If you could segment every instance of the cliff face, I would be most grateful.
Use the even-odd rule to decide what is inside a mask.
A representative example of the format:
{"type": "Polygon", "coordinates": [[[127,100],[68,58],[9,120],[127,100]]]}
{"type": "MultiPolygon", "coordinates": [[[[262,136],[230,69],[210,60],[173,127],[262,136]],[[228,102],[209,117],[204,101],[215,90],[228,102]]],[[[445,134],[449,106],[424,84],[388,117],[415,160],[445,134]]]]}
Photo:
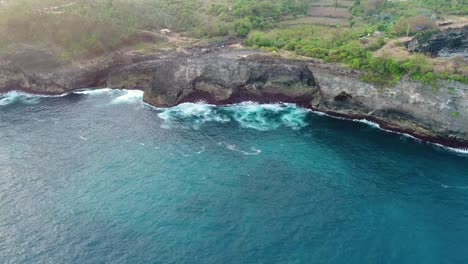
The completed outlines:
{"type": "Polygon", "coordinates": [[[468,142],[468,86],[454,82],[439,82],[436,88],[407,80],[399,83],[394,87],[388,88],[379,87],[361,82],[356,74],[344,74],[338,69],[321,65],[311,65],[310,67],[320,88],[320,97],[315,99],[312,103],[313,108],[333,114],[357,118],[365,118],[379,123],[385,128],[406,133],[443,144],[461,147],[466,147],[468,142]]]}
{"type": "Polygon", "coordinates": [[[302,63],[274,58],[268,56],[256,55],[249,56],[226,53],[221,56],[210,54],[182,59],[161,62],[145,94],[144,100],[151,104],[161,106],[172,106],[181,102],[190,101],[201,99],[213,103],[233,103],[247,100],[260,101],[283,101],[307,104],[318,90],[312,72],[302,63]]]}
{"type": "Polygon", "coordinates": [[[39,64],[35,69],[12,60],[0,66],[0,92],[14,89],[23,90],[34,93],[59,94],[78,88],[99,87],[105,87],[135,89],[140,89],[145,92],[144,100],[148,103],[161,107],[173,106],[179,103],[188,101],[203,100],[213,103],[230,103],[248,100],[261,101],[282,101],[303,104],[308,104],[311,98],[317,93],[318,89],[312,73],[303,62],[276,58],[257,52],[246,50],[227,50],[204,51],[196,50],[192,54],[176,53],[154,56],[123,55],[94,61],[79,65],[63,66],[53,62],[43,61],[45,65],[57,65],[45,71],[39,64]]]}
{"type": "Polygon", "coordinates": [[[353,118],[365,118],[379,123],[384,128],[412,134],[421,138],[456,147],[468,147],[468,87],[459,83],[440,82],[436,89],[415,82],[403,81],[391,88],[383,88],[364,83],[359,80],[358,74],[344,70],[336,66],[277,58],[255,51],[231,49],[216,49],[212,50],[193,50],[187,53],[174,53],[155,55],[117,55],[73,65],[65,65],[48,59],[32,67],[27,60],[0,60],[0,91],[21,90],[34,93],[49,94],[60,94],[77,88],[100,87],[139,89],[144,90],[144,99],[147,103],[161,107],[171,106],[184,102],[204,100],[210,103],[223,104],[240,102],[248,100],[262,102],[292,102],[334,115],[353,118]]]}

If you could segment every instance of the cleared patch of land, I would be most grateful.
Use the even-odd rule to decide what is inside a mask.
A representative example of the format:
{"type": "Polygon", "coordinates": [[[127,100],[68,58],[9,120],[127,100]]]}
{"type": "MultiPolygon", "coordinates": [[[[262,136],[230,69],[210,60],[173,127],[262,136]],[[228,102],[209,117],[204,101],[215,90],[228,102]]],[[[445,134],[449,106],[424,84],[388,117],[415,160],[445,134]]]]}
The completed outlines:
{"type": "Polygon", "coordinates": [[[352,16],[348,8],[336,7],[312,7],[309,12],[308,15],[314,17],[327,17],[340,18],[344,18],[348,19],[352,16]]]}
{"type": "Polygon", "coordinates": [[[352,7],[354,4],[354,2],[352,1],[343,0],[337,1],[323,0],[319,0],[321,1],[311,3],[311,6],[322,6],[327,7],[325,6],[343,7],[352,7]]]}
{"type": "Polygon", "coordinates": [[[333,26],[347,26],[349,23],[347,19],[340,18],[322,17],[302,17],[296,19],[290,20],[286,20],[281,22],[280,25],[290,27],[295,26],[312,24],[316,25],[333,26]]]}
{"type": "Polygon", "coordinates": [[[349,25],[349,20],[352,16],[350,9],[354,4],[354,1],[348,0],[319,0],[316,2],[312,2],[310,9],[307,14],[307,17],[303,17],[283,23],[283,25],[291,26],[294,25],[301,25],[310,24],[314,25],[335,26],[339,26],[341,27],[349,25]]]}

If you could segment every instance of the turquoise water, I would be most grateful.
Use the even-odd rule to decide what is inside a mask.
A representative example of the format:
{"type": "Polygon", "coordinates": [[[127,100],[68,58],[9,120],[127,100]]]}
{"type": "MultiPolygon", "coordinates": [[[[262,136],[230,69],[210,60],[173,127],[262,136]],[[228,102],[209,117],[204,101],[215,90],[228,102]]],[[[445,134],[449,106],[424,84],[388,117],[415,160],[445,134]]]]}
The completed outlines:
{"type": "Polygon", "coordinates": [[[76,93],[62,97],[50,98],[11,93],[0,97],[0,263],[468,263],[468,156],[399,135],[381,131],[370,125],[323,116],[289,105],[276,104],[260,105],[251,103],[222,107],[199,104],[185,104],[169,109],[156,109],[141,103],[141,92],[100,90],[76,93]]]}

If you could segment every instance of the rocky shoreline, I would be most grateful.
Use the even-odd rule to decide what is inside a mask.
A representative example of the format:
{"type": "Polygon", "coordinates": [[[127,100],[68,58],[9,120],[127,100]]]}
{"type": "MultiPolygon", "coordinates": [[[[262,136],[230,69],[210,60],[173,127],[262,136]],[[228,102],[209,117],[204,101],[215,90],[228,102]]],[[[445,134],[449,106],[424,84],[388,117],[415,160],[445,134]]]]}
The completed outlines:
{"type": "Polygon", "coordinates": [[[439,82],[437,89],[407,80],[402,81],[394,87],[379,87],[361,82],[358,73],[335,65],[309,61],[286,59],[252,50],[216,47],[207,49],[202,48],[163,54],[150,54],[118,53],[104,57],[73,64],[66,64],[38,52],[31,52],[11,55],[6,58],[0,58],[0,93],[16,90],[34,94],[51,95],[61,95],[77,89],[94,87],[98,88],[135,89],[144,90],[144,102],[159,107],[168,107],[187,102],[196,102],[202,100],[208,103],[222,105],[250,101],[262,103],[279,102],[295,103],[301,106],[339,118],[354,119],[364,119],[378,124],[382,129],[411,135],[422,140],[454,148],[468,149],[468,86],[459,83],[439,82]]]}

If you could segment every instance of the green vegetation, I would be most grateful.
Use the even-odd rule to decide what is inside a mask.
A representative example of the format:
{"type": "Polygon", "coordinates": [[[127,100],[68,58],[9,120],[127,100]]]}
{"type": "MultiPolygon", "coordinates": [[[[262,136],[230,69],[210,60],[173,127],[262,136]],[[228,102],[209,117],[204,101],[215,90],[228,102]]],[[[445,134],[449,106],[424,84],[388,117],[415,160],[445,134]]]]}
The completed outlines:
{"type": "MultiPolygon", "coordinates": [[[[435,71],[430,59],[422,55],[408,55],[403,59],[390,56],[375,55],[386,43],[399,36],[415,36],[421,40],[430,38],[439,29],[435,20],[452,15],[468,16],[468,5],[466,0],[415,0],[399,1],[377,0],[331,1],[332,6],[323,7],[313,4],[316,0],[106,0],[4,0],[0,5],[0,50],[8,50],[21,44],[33,45],[52,48],[65,58],[74,58],[99,55],[125,46],[148,47],[144,43],[151,43],[168,40],[159,34],[159,29],[168,28],[177,33],[177,37],[184,36],[202,39],[231,36],[245,38],[245,45],[274,51],[285,50],[302,56],[319,59],[328,62],[344,64],[351,68],[363,71],[362,80],[382,85],[392,85],[405,76],[433,86],[439,79],[449,79],[468,83],[468,77],[456,70],[446,71],[435,71]],[[334,17],[311,17],[309,11],[318,8],[315,13],[320,13],[325,9],[333,15],[333,6],[340,6],[339,13],[334,17]],[[312,24],[325,20],[333,26],[321,26],[312,24]],[[349,9],[353,13],[348,25],[349,9]]],[[[459,63],[451,69],[465,68],[467,64],[459,63]]],[[[397,41],[394,45],[402,48],[403,43],[397,41]]],[[[321,0],[320,5],[329,3],[325,0],[321,0]]]]}
{"type": "Polygon", "coordinates": [[[234,26],[234,30],[237,36],[244,37],[253,29],[265,30],[273,28],[280,20],[282,16],[289,15],[295,15],[304,14],[308,9],[308,1],[306,0],[236,0],[231,8],[223,4],[215,4],[210,7],[209,14],[213,15],[223,22],[233,22],[234,26]]]}
{"type": "Polygon", "coordinates": [[[354,28],[343,29],[339,28],[326,28],[319,26],[312,27],[308,26],[294,29],[279,29],[266,32],[254,32],[245,40],[246,44],[255,47],[265,47],[274,50],[282,49],[292,51],[299,55],[313,58],[320,59],[326,62],[332,62],[343,63],[354,69],[364,70],[364,74],[362,77],[363,81],[383,85],[388,85],[395,84],[404,76],[408,75],[411,79],[420,81],[426,84],[435,84],[438,79],[452,79],[466,83],[468,83],[468,78],[465,76],[437,74],[433,72],[423,55],[409,57],[406,61],[400,62],[392,58],[383,58],[374,56],[372,51],[386,43],[380,38],[376,38],[375,44],[365,46],[359,36],[366,35],[370,32],[374,32],[374,28],[370,27],[358,29],[354,28]]]}
{"type": "Polygon", "coordinates": [[[355,0],[355,4],[352,9],[353,19],[351,23],[360,24],[366,23],[368,24],[379,25],[379,30],[384,32],[391,33],[398,35],[411,35],[421,31],[434,29],[436,26],[434,19],[446,17],[450,15],[468,16],[468,2],[465,0],[415,0],[397,1],[375,0],[355,0]]]}
{"type": "Polygon", "coordinates": [[[182,31],[192,29],[199,24],[200,19],[193,7],[196,2],[192,0],[183,0],[175,2],[168,0],[138,0],[134,1],[114,0],[82,0],[78,1],[56,0],[14,0],[6,3],[0,10],[0,36],[3,47],[9,43],[21,43],[51,45],[63,48],[65,52],[72,56],[87,54],[99,54],[120,46],[138,42],[138,33],[144,30],[150,30],[167,27],[182,31]]]}
{"type": "Polygon", "coordinates": [[[224,2],[214,3],[207,7],[203,0],[131,0],[8,0],[0,9],[0,48],[13,43],[26,43],[50,45],[60,47],[71,56],[102,53],[133,42],[138,42],[141,31],[151,31],[166,28],[179,32],[184,32],[188,35],[201,38],[231,35],[245,36],[253,29],[259,29],[264,30],[273,28],[283,15],[304,13],[307,9],[307,0],[264,0],[260,1],[248,0],[235,0],[224,2]]]}

